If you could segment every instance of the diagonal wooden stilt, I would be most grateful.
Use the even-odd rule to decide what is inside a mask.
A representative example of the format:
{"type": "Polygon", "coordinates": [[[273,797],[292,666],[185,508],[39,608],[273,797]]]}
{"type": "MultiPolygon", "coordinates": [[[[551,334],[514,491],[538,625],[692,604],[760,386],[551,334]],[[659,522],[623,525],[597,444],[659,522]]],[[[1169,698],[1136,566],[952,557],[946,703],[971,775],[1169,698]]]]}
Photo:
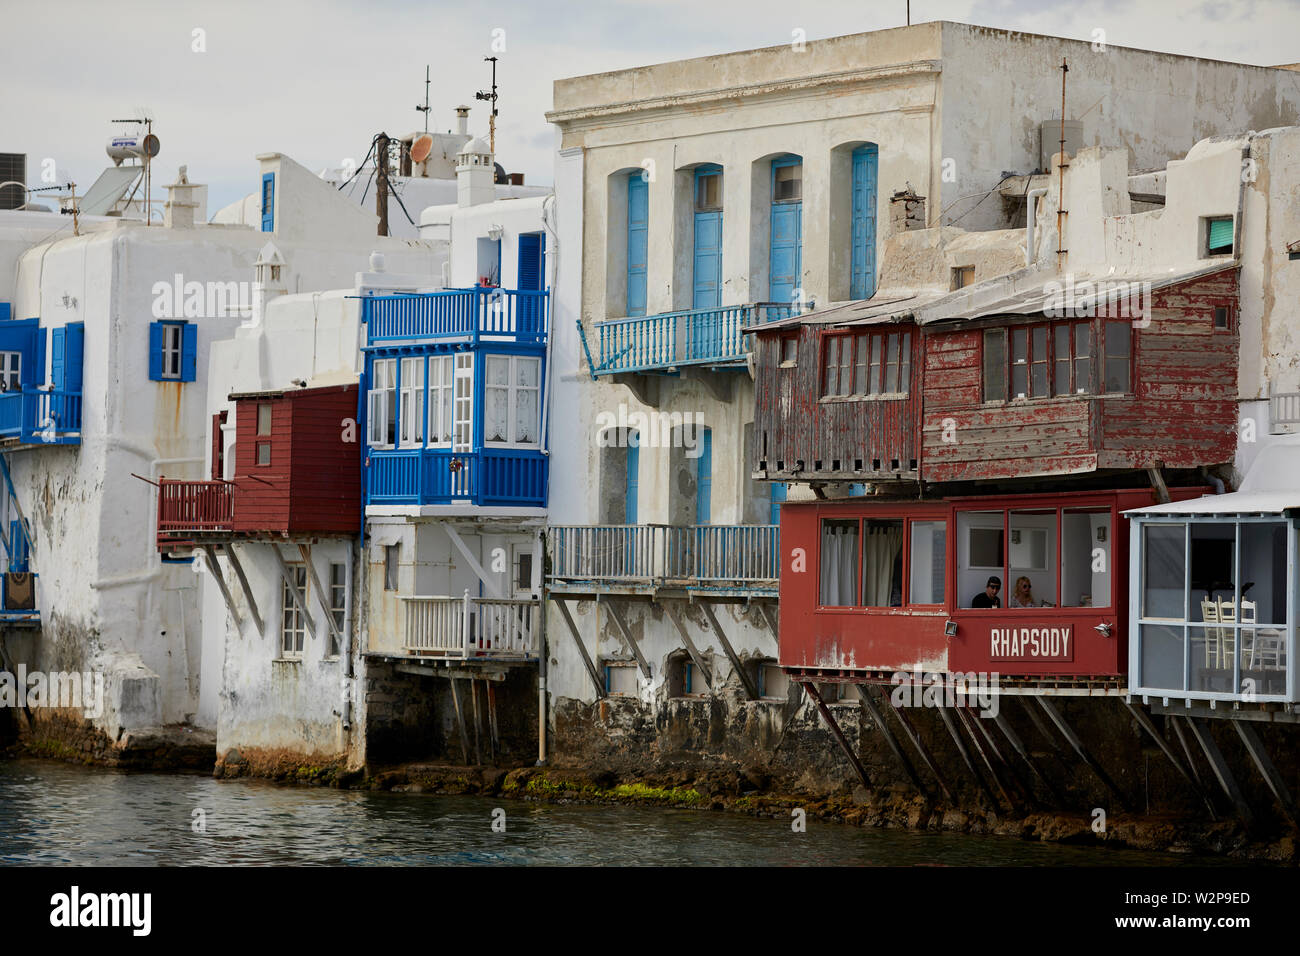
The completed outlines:
{"type": "Polygon", "coordinates": [[[582,660],[595,688],[598,700],[608,696],[604,682],[598,672],[585,646],[565,601],[552,595],[552,599],[559,609],[570,633],[580,653],[582,660]]]}
{"type": "Polygon", "coordinates": [[[1019,698],[1022,707],[1037,730],[1057,757],[1066,757],[1065,752],[1056,738],[1056,734],[1051,730],[1045,721],[1040,710],[1032,705],[1026,697],[1019,698]]]}
{"type": "Polygon", "coordinates": [[[1281,776],[1269,756],[1253,727],[1243,720],[1231,720],[1232,723],[1261,775],[1281,807],[1293,824],[1300,824],[1300,818],[1295,801],[1281,776]]]}
{"type": "Polygon", "coordinates": [[[861,706],[867,711],[884,736],[888,746],[902,765],[906,774],[917,789],[928,802],[931,798],[929,792],[921,780],[914,766],[903,750],[875,703],[865,684],[859,684],[861,706]]]}
{"type": "Polygon", "coordinates": [[[1011,796],[1008,789],[989,756],[986,747],[981,738],[980,732],[971,725],[972,717],[965,708],[954,708],[957,717],[965,728],[974,746],[990,776],[1006,804],[1014,811],[1018,808],[1018,804],[1011,796]]]}
{"type": "Polygon", "coordinates": [[[713,631],[730,662],[733,669],[740,679],[750,700],[757,700],[759,695],[753,680],[739,658],[723,630],[719,624],[709,601],[705,600],[699,603],[713,631]]]}
{"type": "Polygon", "coordinates": [[[713,690],[713,675],[693,641],[672,602],[665,600],[662,604],[665,612],[675,626],[692,661],[704,679],[709,689],[713,690]]]}
{"type": "Polygon", "coordinates": [[[970,774],[987,799],[991,807],[996,811],[998,807],[997,801],[987,784],[979,773],[954,719],[950,708],[941,706],[939,710],[941,718],[970,774]]]}
{"type": "Polygon", "coordinates": [[[1236,809],[1239,816],[1248,824],[1253,820],[1253,814],[1228,765],[1212,736],[1204,718],[1189,718],[1187,720],[1192,734],[1200,745],[1213,772],[1221,787],[1236,809]]]}
{"type": "Polygon", "coordinates": [[[1212,816],[1215,812],[1213,801],[1205,791],[1200,782],[1184,764],[1169,742],[1162,736],[1152,720],[1141,707],[1126,699],[1125,705],[1139,725],[1164,753],[1173,766],[1207,807],[1212,816]]]}
{"type": "Polygon", "coordinates": [[[1128,809],[1128,803],[1121,790],[1088,751],[1082,741],[1066,722],[1051,702],[1044,697],[1040,696],[1035,698],[1041,708],[1082,760],[1102,782],[1112,794],[1121,809],[1128,809]]]}
{"type": "Polygon", "coordinates": [[[643,675],[647,680],[651,678],[651,670],[649,664],[631,633],[618,608],[617,603],[606,598],[597,602],[608,609],[611,618],[622,635],[631,652],[635,658],[643,675]]]}
{"type": "Polygon", "coordinates": [[[449,680],[457,723],[462,756],[462,764],[468,766],[468,737],[456,678],[452,676],[449,680]]]}
{"type": "Polygon", "coordinates": [[[969,726],[983,738],[993,759],[1002,769],[1010,786],[1022,797],[1022,801],[1032,807],[1038,807],[1042,804],[1035,795],[1032,787],[1022,776],[1019,770],[1003,752],[992,732],[987,725],[990,721],[984,718],[968,705],[965,710],[969,719],[969,726]]]}
{"type": "Polygon", "coordinates": [[[470,681],[471,687],[471,700],[473,719],[474,747],[476,766],[482,766],[480,739],[481,735],[481,720],[477,686],[478,681],[471,677],[470,681]]]}
{"type": "Polygon", "coordinates": [[[1065,801],[1059,790],[1041,771],[1037,764],[1033,759],[1022,740],[1009,723],[999,707],[998,712],[993,718],[995,724],[1027,766],[1032,774],[1043,786],[1058,805],[1063,805],[1065,801]]]}
{"type": "Polygon", "coordinates": [[[838,724],[811,682],[801,682],[802,686],[812,699],[818,708],[824,720],[862,782],[865,788],[872,789],[873,785],[858,757],[848,742],[838,724]]]}
{"type": "MultiPolygon", "coordinates": [[[[882,699],[886,696],[882,690],[881,707],[887,707],[895,715],[908,738],[935,779],[947,800],[951,803],[955,803],[955,798],[936,762],[903,708],[894,706],[892,700],[882,699]]],[[[869,684],[858,684],[860,694],[868,693],[869,684]]]]}
{"type": "Polygon", "coordinates": [[[1218,819],[1218,812],[1211,789],[1202,775],[1197,765],[1191,744],[1188,739],[1188,735],[1184,730],[1184,722],[1176,715],[1169,715],[1169,720],[1185,756],[1186,765],[1201,792],[1210,800],[1212,819],[1218,819]]]}

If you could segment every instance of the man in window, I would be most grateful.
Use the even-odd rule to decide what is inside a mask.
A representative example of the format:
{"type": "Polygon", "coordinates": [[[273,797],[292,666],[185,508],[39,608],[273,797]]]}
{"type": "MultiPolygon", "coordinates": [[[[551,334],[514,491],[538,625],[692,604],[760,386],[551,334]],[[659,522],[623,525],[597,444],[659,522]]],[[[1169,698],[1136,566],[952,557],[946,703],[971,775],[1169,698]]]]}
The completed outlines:
{"type": "Polygon", "coordinates": [[[1001,587],[1000,577],[992,576],[987,581],[985,590],[974,597],[971,603],[971,608],[998,608],[1002,607],[999,595],[1001,587]]]}

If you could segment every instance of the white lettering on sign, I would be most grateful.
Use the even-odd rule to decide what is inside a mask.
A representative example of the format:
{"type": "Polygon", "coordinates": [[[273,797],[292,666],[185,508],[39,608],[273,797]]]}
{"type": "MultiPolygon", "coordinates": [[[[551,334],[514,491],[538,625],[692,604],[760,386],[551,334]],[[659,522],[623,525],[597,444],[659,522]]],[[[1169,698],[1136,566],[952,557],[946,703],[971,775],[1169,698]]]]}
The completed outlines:
{"type": "Polygon", "coordinates": [[[997,660],[1026,660],[1043,659],[1067,661],[1072,659],[1072,625],[1056,627],[1034,627],[992,628],[990,634],[991,658],[997,660]]]}

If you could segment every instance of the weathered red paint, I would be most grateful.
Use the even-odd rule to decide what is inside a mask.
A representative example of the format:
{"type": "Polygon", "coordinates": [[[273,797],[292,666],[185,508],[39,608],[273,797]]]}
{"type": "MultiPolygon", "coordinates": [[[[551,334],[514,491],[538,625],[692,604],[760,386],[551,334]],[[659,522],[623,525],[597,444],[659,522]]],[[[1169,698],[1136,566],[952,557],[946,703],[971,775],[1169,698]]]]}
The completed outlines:
{"type": "MultiPolygon", "coordinates": [[[[936,501],[852,499],[830,502],[787,502],[781,509],[781,548],[779,662],[785,668],[864,676],[871,672],[996,672],[1007,678],[1046,678],[1087,681],[1121,677],[1127,672],[1128,533],[1123,511],[1153,503],[1153,491],[1135,490],[953,498],[936,501]],[[960,511],[1105,509],[1110,515],[1111,602],[1105,607],[1079,607],[974,609],[968,606],[973,595],[958,593],[956,516],[960,511]],[[944,605],[895,608],[819,607],[820,523],[823,518],[904,518],[947,521],[944,605]],[[1058,641],[1058,653],[1034,656],[1009,652],[1014,640],[1058,641]],[[945,636],[945,623],[956,622],[956,636],[945,636]],[[1095,630],[1099,624],[1109,625],[1109,636],[1095,630]],[[992,643],[994,630],[1007,642],[992,643]],[[1068,647],[1060,638],[1068,629],[1068,647]],[[1046,630],[1046,634],[1020,633],[1046,630]]],[[[1175,501],[1205,493],[1208,489],[1170,489],[1175,501]]],[[[908,577],[910,541],[904,536],[903,577],[908,577]]],[[[1009,593],[1008,571],[1003,567],[1004,604],[1009,593]]],[[[1060,541],[1059,517],[1055,542],[1060,541]]]]}

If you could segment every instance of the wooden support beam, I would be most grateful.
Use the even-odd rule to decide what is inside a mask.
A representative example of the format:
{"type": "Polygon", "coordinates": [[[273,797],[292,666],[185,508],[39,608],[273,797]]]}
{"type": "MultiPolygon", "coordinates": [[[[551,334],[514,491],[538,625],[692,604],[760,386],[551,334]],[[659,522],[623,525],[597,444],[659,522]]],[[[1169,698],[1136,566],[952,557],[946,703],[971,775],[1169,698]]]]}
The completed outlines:
{"type": "Polygon", "coordinates": [[[471,678],[471,706],[473,717],[474,750],[476,766],[482,766],[481,735],[481,718],[476,679],[471,678]]]}
{"type": "Polygon", "coordinates": [[[960,734],[957,724],[952,715],[951,708],[939,707],[940,716],[954,742],[959,753],[970,774],[988,800],[991,807],[996,811],[998,807],[997,801],[987,784],[977,770],[967,747],[960,734]]]}
{"type": "Polygon", "coordinates": [[[1215,812],[1213,801],[1204,790],[1199,781],[1183,763],[1171,745],[1161,734],[1148,714],[1131,701],[1125,699],[1124,704],[1138,724],[1157,745],[1196,794],[1205,804],[1213,816],[1215,812]]]}
{"type": "Polygon", "coordinates": [[[257,629],[259,636],[265,633],[265,627],[246,575],[232,544],[227,541],[223,546],[235,572],[248,607],[250,615],[257,629]]]}
{"type": "MultiPolygon", "coordinates": [[[[1210,789],[1200,771],[1196,762],[1193,749],[1183,728],[1185,723],[1176,715],[1169,715],[1169,720],[1185,756],[1186,764],[1199,789],[1213,800],[1210,789]]],[[[1217,819],[1216,809],[1211,810],[1213,818],[1217,819]]]]}
{"type": "Polygon", "coordinates": [[[457,684],[457,678],[451,676],[449,680],[459,734],[463,765],[468,765],[468,737],[457,684]]]}
{"type": "Polygon", "coordinates": [[[1240,817],[1248,824],[1253,820],[1253,814],[1228,765],[1212,736],[1205,718],[1190,718],[1185,718],[1194,736],[1200,745],[1213,772],[1221,787],[1232,803],[1240,817]]]}
{"type": "Polygon", "coordinates": [[[1120,809],[1128,809],[1128,803],[1120,789],[1088,751],[1081,740],[1065,721],[1058,711],[1047,698],[1040,696],[1035,698],[1042,709],[1082,760],[1094,773],[1114,796],[1120,809]]]}
{"type": "Polygon", "coordinates": [[[987,748],[981,737],[981,733],[970,723],[974,719],[965,707],[957,707],[955,712],[965,729],[991,778],[1008,807],[1014,811],[1018,805],[1011,795],[1004,781],[989,756],[987,748]]]}
{"type": "Polygon", "coordinates": [[[1253,727],[1245,721],[1230,720],[1255,765],[1284,812],[1293,823],[1300,825],[1300,815],[1295,802],[1281,775],[1277,770],[1253,727]]]}
{"type": "Polygon", "coordinates": [[[629,628],[618,609],[616,602],[612,601],[607,598],[602,599],[598,598],[598,606],[602,604],[607,607],[612,618],[638,664],[644,676],[647,680],[651,678],[651,671],[650,666],[633,637],[629,628]]]}
{"type": "Polygon", "coordinates": [[[873,786],[860,760],[848,742],[838,724],[811,682],[801,682],[802,687],[815,703],[823,719],[831,730],[835,738],[856,772],[865,788],[872,790],[873,786]]]}
{"type": "Polygon", "coordinates": [[[750,700],[756,700],[760,697],[753,680],[743,665],[719,624],[713,611],[711,604],[705,599],[700,605],[713,631],[730,662],[733,669],[739,677],[750,700]]]}
{"type": "Polygon", "coordinates": [[[675,626],[692,661],[703,677],[710,690],[713,690],[713,676],[711,672],[688,632],[672,602],[664,601],[662,605],[666,613],[675,626]]]}
{"type": "Polygon", "coordinates": [[[599,700],[608,696],[604,683],[585,646],[565,601],[552,593],[551,598],[556,604],[579,651],[586,669],[594,685],[599,700]]]}
{"type": "Polygon", "coordinates": [[[1001,711],[1000,706],[997,714],[993,717],[993,721],[1017,753],[1028,767],[1034,778],[1038,780],[1051,796],[1058,806],[1064,805],[1065,801],[1062,795],[1053,783],[1043,774],[1022,740],[1001,711]]]}
{"type": "Polygon", "coordinates": [[[312,560],[310,544],[299,543],[298,548],[308,572],[309,579],[312,587],[316,590],[319,605],[324,614],[328,627],[336,642],[336,646],[342,649],[343,641],[329,604],[329,593],[322,587],[312,560]]]}
{"type": "Polygon", "coordinates": [[[1028,697],[1008,698],[1004,696],[1003,701],[1010,699],[1018,699],[1025,712],[1047,744],[1058,757],[1064,757],[1065,753],[1052,731],[1045,722],[1040,710],[1032,705],[1031,701],[1028,697]]]}
{"type": "Polygon", "coordinates": [[[307,625],[309,633],[315,633],[316,625],[303,594],[299,591],[280,550],[278,544],[273,542],[270,546],[282,578],[295,605],[302,614],[307,625]]]}
{"type": "Polygon", "coordinates": [[[778,617],[779,611],[773,603],[761,600],[758,604],[760,611],[770,631],[774,641],[779,641],[778,617]]]}
{"type": "Polygon", "coordinates": [[[242,635],[243,625],[243,620],[234,601],[219,564],[214,547],[210,545],[203,545],[206,564],[219,589],[224,601],[236,624],[238,633],[242,635]]]}
{"type": "Polygon", "coordinates": [[[1035,794],[1032,785],[1022,775],[1019,769],[1008,756],[1004,754],[989,725],[992,721],[986,718],[969,706],[965,709],[969,717],[969,724],[973,731],[981,736],[993,758],[1006,774],[1006,781],[1023,797],[1023,802],[1034,808],[1042,805],[1035,794]]]}
{"type": "Polygon", "coordinates": [[[497,765],[500,752],[495,687],[493,683],[485,681],[487,697],[490,738],[490,747],[491,761],[493,766],[497,765]]]}
{"type": "MultiPolygon", "coordinates": [[[[931,797],[914,766],[903,750],[873,699],[866,684],[859,684],[861,708],[868,713],[883,735],[890,749],[902,765],[907,776],[925,799],[930,802],[931,797]]],[[[806,687],[815,686],[806,683],[806,687]]]]}
{"type": "Polygon", "coordinates": [[[490,578],[477,559],[473,556],[455,528],[449,523],[443,522],[441,526],[448,536],[452,543],[466,561],[482,583],[489,596],[498,599],[504,598],[499,586],[494,578],[490,578]]]}
{"type": "MultiPolygon", "coordinates": [[[[908,738],[938,783],[944,795],[951,804],[956,802],[954,796],[937,764],[903,708],[894,706],[892,700],[882,699],[881,705],[889,708],[898,720],[908,738]]],[[[860,696],[869,693],[869,685],[858,684],[860,696]]],[[[882,690],[882,698],[886,698],[886,694],[882,690]]]]}

